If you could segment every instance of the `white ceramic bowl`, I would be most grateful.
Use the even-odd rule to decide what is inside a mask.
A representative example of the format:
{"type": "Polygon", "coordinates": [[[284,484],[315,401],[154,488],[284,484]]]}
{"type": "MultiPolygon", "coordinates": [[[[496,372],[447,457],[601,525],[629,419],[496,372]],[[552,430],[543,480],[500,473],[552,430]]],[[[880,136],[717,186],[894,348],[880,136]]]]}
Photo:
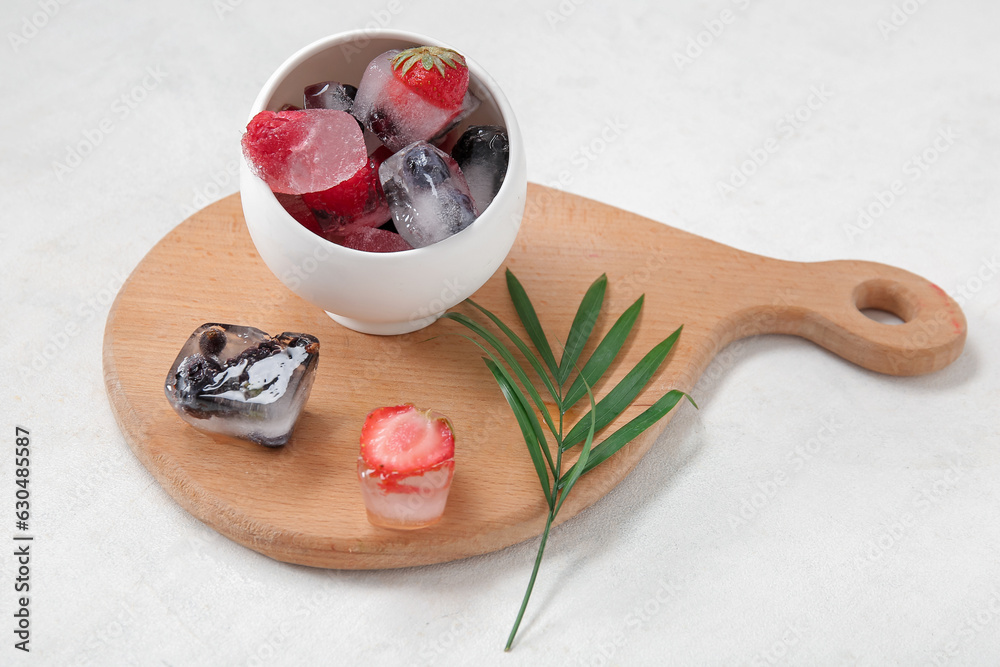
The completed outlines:
{"type": "MultiPolygon", "coordinates": [[[[464,52],[470,71],[470,88],[483,103],[462,125],[498,124],[506,127],[509,138],[509,164],[503,184],[493,201],[469,228],[436,244],[398,253],[370,253],[339,246],[306,230],[284,210],[264,181],[253,174],[244,160],[241,166],[240,184],[243,210],[250,235],[264,263],[290,290],[326,311],[337,322],[359,332],[387,335],[406,333],[428,326],[449,308],[471,295],[491,277],[507,256],[519,228],[525,204],[527,180],[523,142],[513,111],[495,81],[464,52]]],[[[336,34],[307,46],[284,62],[265,84],[254,103],[250,117],[264,109],[276,110],[286,103],[301,105],[302,88],[318,81],[335,80],[356,85],[370,60],[386,50],[424,44],[446,46],[438,41],[418,34],[391,30],[365,31],[336,34]]]]}

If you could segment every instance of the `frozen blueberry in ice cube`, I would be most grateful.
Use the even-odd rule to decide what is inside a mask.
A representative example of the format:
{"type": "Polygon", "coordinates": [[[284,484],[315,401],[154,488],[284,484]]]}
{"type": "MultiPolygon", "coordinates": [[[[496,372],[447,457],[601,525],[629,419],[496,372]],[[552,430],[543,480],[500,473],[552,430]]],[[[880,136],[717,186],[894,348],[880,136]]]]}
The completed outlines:
{"type": "Polygon", "coordinates": [[[451,175],[448,166],[444,160],[432,147],[421,145],[407,152],[404,158],[404,164],[415,185],[420,188],[425,189],[437,186],[444,182],[451,175]]]}
{"type": "Polygon", "coordinates": [[[219,353],[226,347],[227,339],[225,332],[219,328],[211,328],[202,332],[199,339],[199,346],[200,350],[205,357],[217,358],[219,353]]]}
{"type": "MultiPolygon", "coordinates": [[[[335,81],[325,81],[307,86],[303,92],[303,103],[305,109],[326,109],[342,111],[350,113],[353,107],[355,97],[357,93],[357,88],[348,84],[341,84],[335,81]]],[[[356,119],[360,128],[364,131],[364,126],[362,122],[356,119]]]]}
{"type": "Polygon", "coordinates": [[[470,196],[455,189],[448,188],[443,191],[440,199],[441,203],[441,214],[443,221],[447,223],[449,231],[453,234],[468,227],[476,218],[476,209],[470,196]]]}
{"type": "Polygon", "coordinates": [[[326,81],[307,86],[303,92],[304,109],[331,109],[350,112],[358,89],[349,85],[343,85],[335,81],[326,81]]]}
{"type": "Polygon", "coordinates": [[[271,447],[283,445],[287,442],[311,389],[318,361],[319,341],[311,335],[287,332],[273,338],[253,327],[208,323],[196,329],[182,348],[168,374],[165,384],[166,398],[182,419],[201,430],[243,438],[271,447]]]}
{"type": "Polygon", "coordinates": [[[407,146],[384,161],[379,169],[379,175],[397,231],[404,240],[415,248],[438,242],[468,227],[477,218],[478,212],[466,182],[456,162],[441,150],[422,140],[407,146]]]}
{"type": "Polygon", "coordinates": [[[483,211],[492,201],[499,190],[505,176],[509,159],[509,140],[505,128],[498,126],[471,126],[460,138],[452,150],[452,155],[462,170],[479,211],[483,211]]]}

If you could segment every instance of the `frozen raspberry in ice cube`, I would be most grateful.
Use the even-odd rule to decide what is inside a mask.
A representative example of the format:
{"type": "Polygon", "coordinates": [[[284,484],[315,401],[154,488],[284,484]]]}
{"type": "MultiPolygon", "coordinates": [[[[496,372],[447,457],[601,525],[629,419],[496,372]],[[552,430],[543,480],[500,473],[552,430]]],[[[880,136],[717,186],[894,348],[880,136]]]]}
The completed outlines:
{"type": "Polygon", "coordinates": [[[398,233],[381,228],[367,227],[351,227],[346,229],[342,235],[330,239],[346,247],[367,252],[376,252],[383,253],[404,251],[414,249],[398,233]]]}
{"type": "Polygon", "coordinates": [[[299,111],[262,111],[252,118],[242,139],[243,151],[250,167],[275,193],[298,194],[327,190],[351,178],[369,162],[362,133],[354,118],[346,112],[326,109],[311,109],[299,111]]]}
{"type": "Polygon", "coordinates": [[[365,165],[351,178],[327,190],[303,194],[302,198],[305,204],[309,207],[324,235],[338,233],[347,226],[362,226],[377,227],[385,223],[391,216],[386,199],[380,183],[373,158],[369,158],[365,165]]]}
{"type": "Polygon", "coordinates": [[[297,221],[304,227],[310,231],[318,235],[324,235],[311,210],[303,200],[301,195],[292,195],[281,193],[275,193],[275,197],[285,210],[297,221]]]}

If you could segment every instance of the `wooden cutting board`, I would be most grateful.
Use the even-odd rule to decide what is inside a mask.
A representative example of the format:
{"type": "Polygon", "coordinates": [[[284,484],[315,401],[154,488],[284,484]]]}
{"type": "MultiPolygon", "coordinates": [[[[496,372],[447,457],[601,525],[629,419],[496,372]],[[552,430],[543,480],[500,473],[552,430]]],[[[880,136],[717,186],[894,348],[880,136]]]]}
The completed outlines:
{"type": "MultiPolygon", "coordinates": [[[[392,337],[363,335],[339,326],[324,313],[287,290],[260,261],[245,228],[238,194],[205,208],[177,227],[150,251],[123,286],[109,314],[104,338],[104,373],[109,398],[121,430],[136,456],[182,507],[230,539],[279,560],[327,568],[389,568],[441,562],[494,551],[541,533],[546,506],[518,427],[476,347],[462,339],[441,334],[466,331],[454,322],[442,321],[423,331],[392,337]],[[321,340],[320,364],[312,394],[289,445],[272,450],[245,441],[201,433],[180,420],[166,401],[163,386],[168,369],[190,333],[205,321],[251,325],[273,334],[288,331],[311,333],[321,340]],[[441,411],[452,419],[456,432],[456,474],[445,514],[439,524],[419,531],[403,532],[377,528],[367,522],[356,476],[360,427],[371,408],[405,402],[441,411]]],[[[921,374],[944,368],[962,352],[967,326],[959,306],[936,285],[902,269],[860,261],[786,262],[746,253],[597,202],[531,184],[523,227],[506,263],[527,289],[551,340],[564,340],[583,291],[604,271],[610,277],[605,306],[583,360],[615,320],[642,292],[646,295],[644,310],[627,345],[595,392],[599,399],[650,349],[682,323],[685,329],[670,358],[637,401],[611,428],[632,418],[671,387],[690,391],[712,358],[731,341],[756,334],[781,333],[803,336],[865,368],[897,375],[921,374]],[[863,315],[858,308],[876,308],[896,313],[906,324],[881,324],[863,315]]],[[[675,412],[694,409],[683,402],[666,418],[581,480],[558,516],[563,522],[596,501],[622,480],[656,440],[675,412]]],[[[509,323],[517,323],[501,269],[474,297],[509,323]]]]}

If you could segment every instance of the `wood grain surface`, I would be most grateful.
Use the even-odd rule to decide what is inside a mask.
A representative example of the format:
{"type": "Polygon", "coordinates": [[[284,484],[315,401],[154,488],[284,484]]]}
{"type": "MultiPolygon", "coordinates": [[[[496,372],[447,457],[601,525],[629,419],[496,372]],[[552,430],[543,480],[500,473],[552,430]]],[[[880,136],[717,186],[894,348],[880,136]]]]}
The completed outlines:
{"type": "MultiPolygon", "coordinates": [[[[201,210],[166,236],[140,263],[121,290],[109,313],[104,340],[104,374],[109,398],[121,430],[136,456],[178,503],[209,526],[237,542],[279,560],[327,568],[361,569],[398,567],[441,562],[490,552],[540,534],[546,506],[517,425],[474,345],[445,333],[465,331],[450,320],[405,336],[383,337],[360,334],[337,325],[322,311],[289,292],[260,261],[245,228],[238,194],[201,210]],[[182,422],[164,398],[164,380],[174,358],[191,332],[206,321],[251,325],[273,334],[288,331],[311,333],[322,341],[317,381],[289,445],[273,450],[245,441],[202,433],[182,422]],[[444,412],[456,429],[456,472],[445,515],[437,525],[411,533],[377,528],[367,522],[356,475],[360,427],[371,408],[407,402],[444,412]]],[[[802,336],[865,368],[897,375],[921,374],[944,368],[962,352],[967,326],[959,306],[934,284],[902,269],[861,261],[785,262],[743,252],[597,202],[531,184],[522,229],[507,262],[527,290],[552,341],[564,340],[583,291],[603,272],[610,278],[604,308],[583,360],[616,319],[641,293],[646,295],[644,310],[620,358],[594,390],[598,398],[615,384],[645,353],[682,323],[685,331],[660,373],[611,429],[634,417],[671,387],[689,391],[713,357],[731,341],[756,334],[781,333],[802,336]],[[898,314],[906,324],[881,324],[863,315],[858,308],[877,308],[898,314]]],[[[596,501],[623,479],[657,439],[674,413],[694,408],[685,403],[610,460],[581,479],[559,516],[563,522],[596,501]]],[[[512,324],[516,322],[501,270],[473,298],[512,324]]],[[[582,417],[584,400],[572,417],[582,417]]]]}

